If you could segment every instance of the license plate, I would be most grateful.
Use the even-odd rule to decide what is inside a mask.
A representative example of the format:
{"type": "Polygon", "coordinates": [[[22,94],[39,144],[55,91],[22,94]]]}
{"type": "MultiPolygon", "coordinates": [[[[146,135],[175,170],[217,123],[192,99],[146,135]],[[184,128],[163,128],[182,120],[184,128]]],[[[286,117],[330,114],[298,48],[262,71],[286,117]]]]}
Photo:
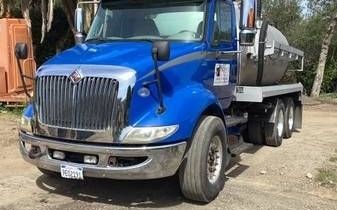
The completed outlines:
{"type": "Polygon", "coordinates": [[[79,167],[70,166],[66,165],[61,165],[61,177],[68,179],[70,179],[83,180],[83,168],[79,167]]]}

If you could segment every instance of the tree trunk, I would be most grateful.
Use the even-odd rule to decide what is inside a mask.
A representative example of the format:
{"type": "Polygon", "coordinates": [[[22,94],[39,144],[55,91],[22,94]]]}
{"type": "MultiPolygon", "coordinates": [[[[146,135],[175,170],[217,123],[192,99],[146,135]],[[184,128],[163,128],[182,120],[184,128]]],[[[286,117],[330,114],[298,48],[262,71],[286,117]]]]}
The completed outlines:
{"type": "Polygon", "coordinates": [[[54,0],[41,0],[41,12],[42,18],[41,35],[41,39],[40,43],[42,43],[44,41],[46,33],[50,31],[52,24],[54,14],[53,9],[54,11],[54,0]]]}
{"type": "Polygon", "coordinates": [[[68,22],[70,30],[71,30],[75,37],[76,31],[74,27],[74,15],[76,7],[77,0],[62,0],[64,7],[68,22]]]}
{"type": "Polygon", "coordinates": [[[56,54],[60,53],[64,48],[65,46],[65,44],[67,40],[71,35],[72,33],[70,29],[68,29],[65,35],[58,40],[55,45],[56,45],[56,54]]]}
{"type": "Polygon", "coordinates": [[[337,12],[332,19],[330,23],[327,31],[324,37],[322,45],[321,50],[319,61],[314,82],[312,89],[311,96],[314,97],[318,97],[320,94],[321,88],[323,81],[325,68],[328,54],[331,43],[334,33],[336,29],[337,21],[337,12]]]}
{"type": "Polygon", "coordinates": [[[31,32],[31,22],[30,13],[29,9],[30,9],[31,0],[21,0],[21,11],[23,16],[27,23],[29,29],[31,32]]]}
{"type": "Polygon", "coordinates": [[[41,0],[41,6],[40,6],[42,18],[41,34],[41,38],[40,43],[44,43],[42,42],[44,41],[47,29],[48,20],[47,19],[47,0],[41,0]]]}
{"type": "Polygon", "coordinates": [[[3,15],[4,11],[4,0],[0,0],[0,19],[3,15]]]}
{"type": "Polygon", "coordinates": [[[3,17],[7,18],[11,17],[11,13],[9,0],[0,0],[0,18],[4,18],[3,17]]]}

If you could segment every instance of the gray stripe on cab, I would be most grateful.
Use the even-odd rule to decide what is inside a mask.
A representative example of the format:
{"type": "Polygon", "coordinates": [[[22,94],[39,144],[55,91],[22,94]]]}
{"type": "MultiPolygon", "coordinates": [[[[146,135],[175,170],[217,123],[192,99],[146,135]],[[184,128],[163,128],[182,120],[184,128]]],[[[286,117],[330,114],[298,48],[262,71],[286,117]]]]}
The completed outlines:
{"type": "MultiPolygon", "coordinates": [[[[195,60],[197,60],[205,58],[207,53],[204,51],[197,51],[199,52],[194,52],[189,54],[178,57],[160,66],[159,67],[159,71],[163,71],[168,69],[174,66],[178,65],[195,60]]],[[[141,80],[155,73],[155,72],[154,68],[152,71],[144,76],[139,80],[141,80]]]]}

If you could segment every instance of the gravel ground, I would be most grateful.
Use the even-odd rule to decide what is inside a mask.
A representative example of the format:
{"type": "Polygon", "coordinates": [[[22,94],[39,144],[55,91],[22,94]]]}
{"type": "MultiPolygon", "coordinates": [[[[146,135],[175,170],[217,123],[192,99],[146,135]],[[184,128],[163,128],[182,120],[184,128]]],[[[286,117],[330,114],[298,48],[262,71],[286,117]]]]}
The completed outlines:
{"type": "Polygon", "coordinates": [[[121,181],[90,179],[83,181],[70,181],[59,178],[50,178],[42,174],[31,165],[24,162],[20,156],[17,145],[16,118],[7,114],[0,114],[0,209],[6,210],[13,209],[41,210],[50,209],[56,210],[115,209],[126,209],[131,208],[135,209],[156,208],[179,209],[229,209],[233,210],[254,209],[281,209],[288,210],[321,209],[325,210],[337,209],[337,192],[332,189],[325,188],[316,183],[313,178],[308,178],[307,174],[317,175],[317,169],[329,164],[329,158],[336,155],[337,149],[337,106],[321,104],[319,105],[306,107],[304,115],[304,128],[299,132],[294,134],[293,138],[285,141],[281,148],[261,147],[253,146],[238,157],[233,159],[229,168],[226,173],[228,179],[224,189],[216,200],[207,205],[190,202],[184,199],[180,193],[176,178],[147,181],[121,181]]]}

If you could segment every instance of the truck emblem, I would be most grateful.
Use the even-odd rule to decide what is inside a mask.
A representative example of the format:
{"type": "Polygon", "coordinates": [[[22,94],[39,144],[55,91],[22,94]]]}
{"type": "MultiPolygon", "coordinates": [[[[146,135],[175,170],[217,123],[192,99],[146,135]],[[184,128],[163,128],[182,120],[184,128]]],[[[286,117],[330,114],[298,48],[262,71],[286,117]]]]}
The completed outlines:
{"type": "Polygon", "coordinates": [[[75,84],[82,80],[83,77],[78,69],[76,69],[69,77],[73,84],[75,84]]]}

